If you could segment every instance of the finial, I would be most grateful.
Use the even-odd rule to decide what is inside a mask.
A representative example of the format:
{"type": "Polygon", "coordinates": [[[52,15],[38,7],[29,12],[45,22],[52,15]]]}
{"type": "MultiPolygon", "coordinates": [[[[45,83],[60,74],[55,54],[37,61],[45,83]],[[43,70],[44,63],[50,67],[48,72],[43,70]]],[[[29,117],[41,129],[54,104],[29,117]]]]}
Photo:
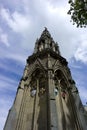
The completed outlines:
{"type": "Polygon", "coordinates": [[[45,28],[45,31],[47,31],[47,27],[43,27],[45,28]]]}

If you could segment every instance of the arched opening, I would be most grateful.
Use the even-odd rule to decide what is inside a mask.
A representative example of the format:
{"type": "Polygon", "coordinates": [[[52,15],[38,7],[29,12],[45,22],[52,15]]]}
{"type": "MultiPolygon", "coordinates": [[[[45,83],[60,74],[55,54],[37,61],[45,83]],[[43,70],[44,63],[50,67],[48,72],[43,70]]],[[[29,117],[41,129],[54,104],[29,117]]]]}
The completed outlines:
{"type": "Polygon", "coordinates": [[[30,90],[30,94],[33,98],[35,96],[37,91],[37,86],[38,88],[38,94],[41,95],[40,93],[46,92],[45,91],[45,74],[43,70],[39,68],[38,68],[32,73],[31,78],[30,87],[31,89],[30,90]],[[37,79],[38,81],[38,86],[37,83],[37,79]]]}
{"type": "Polygon", "coordinates": [[[39,67],[37,68],[36,69],[32,74],[31,77],[31,86],[30,84],[31,89],[30,91],[32,95],[31,96],[31,100],[34,100],[33,113],[33,122],[32,126],[38,129],[39,130],[46,130],[47,128],[47,98],[46,83],[47,85],[46,80],[46,76],[44,75],[46,75],[45,71],[41,69],[39,67]],[[33,88],[35,89],[32,89],[33,88]]]}
{"type": "Polygon", "coordinates": [[[67,85],[66,80],[67,82],[66,78],[61,70],[59,70],[59,69],[55,71],[54,76],[54,80],[56,81],[60,81],[60,82],[62,86],[66,86],[67,85]]]}
{"type": "Polygon", "coordinates": [[[58,69],[58,70],[55,71],[54,76],[55,90],[54,88],[55,92],[55,95],[59,94],[58,93],[58,91],[60,91],[63,98],[65,98],[66,93],[67,89],[67,86],[66,79],[62,71],[58,69]]]}

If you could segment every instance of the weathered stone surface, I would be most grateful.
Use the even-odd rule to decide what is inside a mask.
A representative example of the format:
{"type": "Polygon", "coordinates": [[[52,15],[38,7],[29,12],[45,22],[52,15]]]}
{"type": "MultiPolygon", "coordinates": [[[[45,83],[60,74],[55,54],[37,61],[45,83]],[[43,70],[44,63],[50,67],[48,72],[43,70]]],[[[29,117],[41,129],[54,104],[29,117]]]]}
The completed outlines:
{"type": "Polygon", "coordinates": [[[29,56],[27,60],[27,64],[25,67],[23,75],[21,80],[19,84],[15,100],[11,109],[9,112],[6,123],[4,129],[5,130],[87,130],[87,114],[81,102],[75,83],[72,78],[70,70],[67,65],[68,63],[65,58],[63,58],[60,54],[59,48],[57,44],[58,43],[55,43],[46,27],[45,29],[42,33],[41,37],[36,41],[35,46],[34,53],[30,56],[29,56]]]}

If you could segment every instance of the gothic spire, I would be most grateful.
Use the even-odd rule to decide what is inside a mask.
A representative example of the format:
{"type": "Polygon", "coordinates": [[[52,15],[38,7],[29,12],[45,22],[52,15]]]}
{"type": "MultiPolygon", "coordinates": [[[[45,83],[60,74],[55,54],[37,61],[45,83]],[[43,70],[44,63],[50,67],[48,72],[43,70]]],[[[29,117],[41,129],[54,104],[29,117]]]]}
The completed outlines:
{"type": "Polygon", "coordinates": [[[51,36],[51,35],[47,29],[46,26],[45,28],[41,35],[41,38],[47,38],[47,37],[52,39],[51,36]]]}
{"type": "Polygon", "coordinates": [[[59,49],[59,48],[58,44],[54,42],[53,37],[52,39],[51,35],[46,27],[45,28],[41,35],[39,39],[36,40],[35,46],[34,53],[36,53],[40,51],[40,52],[44,50],[49,49],[53,51],[58,54],[60,54],[59,49]]]}

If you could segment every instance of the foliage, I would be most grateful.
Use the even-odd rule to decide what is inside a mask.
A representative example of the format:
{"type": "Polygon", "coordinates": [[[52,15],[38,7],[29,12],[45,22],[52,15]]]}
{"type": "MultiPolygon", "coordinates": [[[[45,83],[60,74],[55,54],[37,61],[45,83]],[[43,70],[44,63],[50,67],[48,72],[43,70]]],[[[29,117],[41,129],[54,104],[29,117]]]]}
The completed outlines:
{"type": "Polygon", "coordinates": [[[69,0],[68,4],[69,3],[70,4],[70,8],[68,12],[69,15],[71,15],[71,18],[73,22],[73,24],[77,24],[77,27],[86,27],[87,25],[87,0],[69,0]]]}

